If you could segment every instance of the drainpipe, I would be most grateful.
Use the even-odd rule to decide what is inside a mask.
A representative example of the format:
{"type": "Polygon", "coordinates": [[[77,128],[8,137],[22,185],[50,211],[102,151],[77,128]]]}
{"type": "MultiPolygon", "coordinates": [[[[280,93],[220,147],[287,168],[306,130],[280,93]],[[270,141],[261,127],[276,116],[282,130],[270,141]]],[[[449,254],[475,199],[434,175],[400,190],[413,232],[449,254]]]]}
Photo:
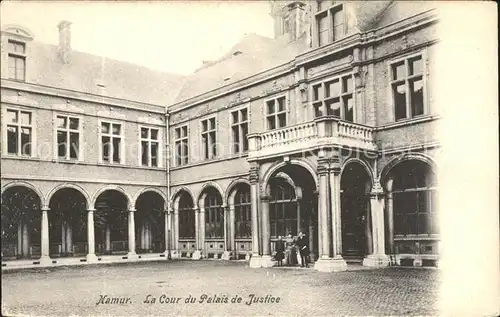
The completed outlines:
{"type": "Polygon", "coordinates": [[[165,164],[166,168],[167,195],[167,217],[169,217],[168,226],[168,232],[165,233],[168,234],[168,259],[171,259],[172,232],[172,224],[171,207],[170,194],[171,196],[170,179],[170,145],[169,122],[169,115],[167,107],[165,110],[165,122],[166,150],[166,160],[165,164]]]}

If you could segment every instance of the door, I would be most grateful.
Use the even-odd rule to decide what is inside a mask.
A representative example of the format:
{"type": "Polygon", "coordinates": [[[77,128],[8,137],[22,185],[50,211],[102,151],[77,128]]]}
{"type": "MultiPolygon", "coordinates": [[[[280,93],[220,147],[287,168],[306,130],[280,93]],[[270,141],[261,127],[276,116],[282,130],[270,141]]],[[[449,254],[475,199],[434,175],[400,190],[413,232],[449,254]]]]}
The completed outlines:
{"type": "Polygon", "coordinates": [[[343,256],[350,256],[363,257],[365,254],[366,237],[365,236],[365,223],[366,197],[363,195],[350,195],[346,194],[342,196],[342,202],[341,206],[342,212],[341,218],[342,224],[342,252],[343,256]]]}

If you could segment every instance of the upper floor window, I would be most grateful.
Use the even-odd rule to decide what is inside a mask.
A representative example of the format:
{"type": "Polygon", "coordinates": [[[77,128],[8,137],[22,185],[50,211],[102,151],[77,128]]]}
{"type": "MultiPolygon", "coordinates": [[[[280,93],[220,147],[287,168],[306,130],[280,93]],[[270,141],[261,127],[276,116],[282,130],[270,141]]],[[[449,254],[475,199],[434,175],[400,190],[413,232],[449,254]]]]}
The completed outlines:
{"type": "Polygon", "coordinates": [[[33,129],[32,112],[10,109],[6,109],[7,150],[7,154],[24,155],[31,156],[32,152],[32,135],[33,129]]]}
{"type": "Polygon", "coordinates": [[[315,113],[315,117],[319,117],[325,115],[330,115],[335,116],[347,121],[354,122],[354,103],[353,92],[354,92],[352,75],[347,75],[345,76],[339,77],[316,84],[312,86],[312,95],[313,105],[315,113]]]}
{"type": "Polygon", "coordinates": [[[423,68],[423,60],[422,55],[416,55],[390,64],[390,82],[394,107],[395,109],[395,120],[411,118],[424,114],[425,110],[424,103],[424,91],[423,68]]]}
{"type": "Polygon", "coordinates": [[[189,155],[188,150],[188,126],[186,125],[181,127],[175,128],[175,138],[174,142],[175,148],[175,152],[176,166],[180,166],[188,163],[188,159],[189,155]]]}
{"type": "Polygon", "coordinates": [[[25,65],[26,67],[25,43],[9,40],[8,43],[8,60],[9,74],[9,78],[20,81],[25,81],[25,65]]]}
{"type": "Polygon", "coordinates": [[[141,147],[141,166],[158,167],[159,165],[159,129],[155,128],[141,127],[140,137],[141,147]]]}
{"type": "Polygon", "coordinates": [[[80,147],[80,140],[81,132],[80,119],[75,117],[63,115],[57,115],[56,119],[57,149],[58,157],[64,159],[79,159],[80,147]]]}
{"type": "Polygon", "coordinates": [[[102,156],[101,158],[103,162],[116,163],[121,163],[123,158],[122,151],[122,132],[122,125],[118,123],[105,122],[101,122],[101,142],[102,156]]]}
{"type": "Polygon", "coordinates": [[[217,156],[216,135],[216,127],[215,116],[201,121],[202,152],[203,150],[202,157],[205,159],[211,159],[217,156]]]}
{"type": "Polygon", "coordinates": [[[242,153],[248,151],[248,142],[247,138],[248,130],[248,109],[244,108],[231,112],[231,124],[232,134],[233,152],[234,154],[238,153],[242,153]]]}
{"type": "Polygon", "coordinates": [[[285,96],[282,96],[266,101],[266,113],[267,129],[270,130],[284,127],[287,125],[286,110],[286,100],[285,96]]]}
{"type": "Polygon", "coordinates": [[[345,35],[344,14],[343,8],[341,4],[331,5],[331,1],[318,1],[318,11],[315,16],[317,27],[318,44],[321,46],[331,43],[339,39],[345,35]]]}

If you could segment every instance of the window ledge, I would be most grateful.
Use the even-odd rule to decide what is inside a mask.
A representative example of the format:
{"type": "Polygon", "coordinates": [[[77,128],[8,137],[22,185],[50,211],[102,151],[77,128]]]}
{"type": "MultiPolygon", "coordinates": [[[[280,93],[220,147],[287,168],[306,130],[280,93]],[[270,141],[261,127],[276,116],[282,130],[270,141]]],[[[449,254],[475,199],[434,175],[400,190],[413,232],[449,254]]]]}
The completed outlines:
{"type": "Polygon", "coordinates": [[[413,234],[411,235],[395,235],[394,238],[395,241],[400,241],[419,240],[440,240],[439,234],[421,234],[415,235],[417,234],[413,234]]]}
{"type": "Polygon", "coordinates": [[[387,124],[379,126],[373,129],[377,132],[385,130],[390,129],[417,124],[436,120],[440,119],[440,115],[427,115],[416,117],[414,118],[401,120],[387,124]]]}
{"type": "Polygon", "coordinates": [[[207,160],[200,161],[186,164],[178,166],[171,166],[170,170],[178,170],[180,169],[193,167],[208,164],[215,163],[223,161],[237,159],[241,158],[245,158],[248,156],[248,152],[244,152],[244,153],[237,154],[219,158],[215,158],[207,160]]]}

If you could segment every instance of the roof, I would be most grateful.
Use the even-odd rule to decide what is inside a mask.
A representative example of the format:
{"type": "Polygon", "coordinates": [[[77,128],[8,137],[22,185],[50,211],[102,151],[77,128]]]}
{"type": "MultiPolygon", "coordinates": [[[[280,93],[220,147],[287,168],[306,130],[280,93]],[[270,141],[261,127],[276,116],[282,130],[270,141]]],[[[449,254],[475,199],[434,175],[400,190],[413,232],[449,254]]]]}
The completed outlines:
{"type": "Polygon", "coordinates": [[[235,82],[288,62],[307,48],[305,38],[300,38],[297,41],[290,43],[288,37],[284,36],[276,39],[269,38],[255,34],[247,34],[225,55],[216,61],[206,63],[193,74],[185,79],[182,89],[176,99],[176,103],[235,82]]]}

